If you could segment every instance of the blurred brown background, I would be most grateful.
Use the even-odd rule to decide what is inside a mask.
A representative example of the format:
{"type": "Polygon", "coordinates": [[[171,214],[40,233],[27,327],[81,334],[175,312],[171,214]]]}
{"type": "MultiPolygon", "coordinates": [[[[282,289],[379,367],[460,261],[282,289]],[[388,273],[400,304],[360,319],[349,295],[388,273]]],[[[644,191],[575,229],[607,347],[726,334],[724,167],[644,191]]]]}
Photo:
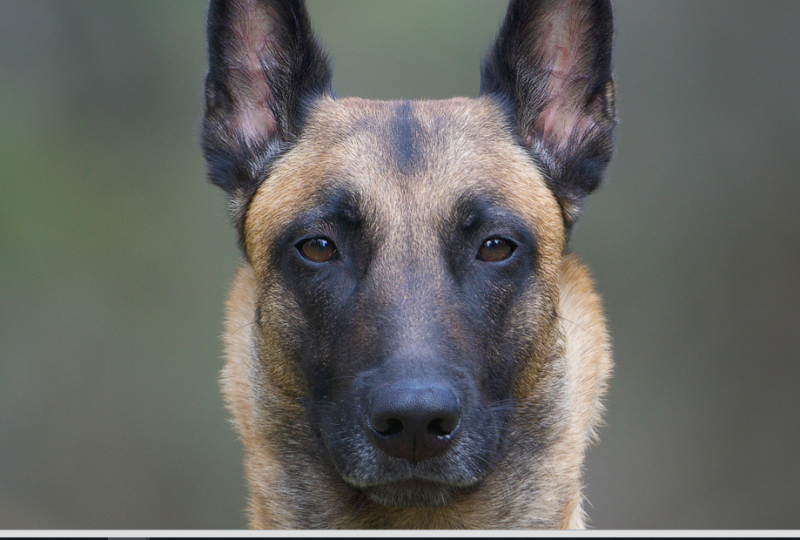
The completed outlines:
{"type": "MultiPolygon", "coordinates": [[[[222,303],[239,258],[222,191],[206,183],[198,142],[205,63],[204,4],[197,2],[5,2],[0,3],[0,528],[236,528],[245,526],[245,495],[239,443],[225,419],[215,377],[220,367],[222,303]]],[[[663,2],[616,2],[617,27],[615,61],[620,117],[617,151],[603,189],[592,198],[574,236],[574,247],[592,267],[605,301],[614,340],[616,365],[601,444],[593,448],[587,462],[589,513],[594,526],[604,528],[799,528],[800,520],[800,2],[663,2]]],[[[376,98],[438,98],[477,94],[479,58],[489,45],[504,12],[504,1],[311,2],[309,7],[315,28],[334,58],[337,93],[376,98]]]]}

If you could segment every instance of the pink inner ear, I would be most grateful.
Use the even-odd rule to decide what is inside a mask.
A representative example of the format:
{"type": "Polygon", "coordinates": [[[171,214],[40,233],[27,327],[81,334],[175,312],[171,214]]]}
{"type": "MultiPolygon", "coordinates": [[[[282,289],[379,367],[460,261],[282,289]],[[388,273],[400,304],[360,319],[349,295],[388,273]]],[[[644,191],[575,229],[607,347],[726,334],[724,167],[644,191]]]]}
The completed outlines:
{"type": "Polygon", "coordinates": [[[248,143],[267,140],[277,135],[278,125],[271,106],[275,100],[267,80],[264,69],[273,59],[276,50],[274,37],[273,18],[256,2],[248,0],[239,0],[237,12],[240,20],[232,21],[231,52],[228,62],[236,112],[231,121],[233,125],[248,143]]]}
{"type": "Polygon", "coordinates": [[[540,136],[554,142],[559,146],[565,145],[569,140],[582,138],[596,123],[584,109],[585,94],[591,81],[588,71],[587,40],[586,32],[590,25],[586,12],[577,5],[580,2],[567,2],[557,10],[553,10],[545,20],[540,23],[539,34],[540,38],[534,51],[536,62],[547,75],[545,90],[546,101],[542,110],[536,120],[533,131],[540,136]]]}

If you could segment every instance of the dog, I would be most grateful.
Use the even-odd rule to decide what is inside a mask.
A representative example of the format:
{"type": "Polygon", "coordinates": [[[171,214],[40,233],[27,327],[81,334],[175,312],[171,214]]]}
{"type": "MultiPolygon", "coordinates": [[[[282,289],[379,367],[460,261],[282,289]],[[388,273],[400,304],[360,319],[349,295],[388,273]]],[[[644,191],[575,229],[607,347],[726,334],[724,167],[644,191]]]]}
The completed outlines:
{"type": "Polygon", "coordinates": [[[616,115],[611,63],[613,20],[608,0],[511,1],[496,41],[481,66],[480,96],[439,101],[375,101],[334,97],[330,69],[301,1],[211,0],[207,23],[209,64],[202,143],[211,182],[226,190],[244,258],[228,298],[224,340],[227,359],[220,378],[224,396],[244,446],[252,528],[584,528],[582,474],[585,449],[595,437],[612,362],[604,314],[588,271],[567,244],[585,197],[598,187],[611,156],[616,115]]]}

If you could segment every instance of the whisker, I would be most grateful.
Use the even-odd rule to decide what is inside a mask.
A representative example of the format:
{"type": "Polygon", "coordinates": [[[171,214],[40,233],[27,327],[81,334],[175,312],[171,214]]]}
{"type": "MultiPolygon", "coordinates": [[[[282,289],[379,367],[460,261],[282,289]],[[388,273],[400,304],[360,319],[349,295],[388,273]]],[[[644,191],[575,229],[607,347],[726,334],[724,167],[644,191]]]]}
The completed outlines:
{"type": "Polygon", "coordinates": [[[587,334],[591,334],[590,333],[587,329],[575,322],[560,315],[556,315],[557,318],[570,323],[587,334]]]}
{"type": "Polygon", "coordinates": [[[257,321],[251,321],[228,333],[231,334],[235,334],[248,327],[248,326],[255,325],[257,321]]]}

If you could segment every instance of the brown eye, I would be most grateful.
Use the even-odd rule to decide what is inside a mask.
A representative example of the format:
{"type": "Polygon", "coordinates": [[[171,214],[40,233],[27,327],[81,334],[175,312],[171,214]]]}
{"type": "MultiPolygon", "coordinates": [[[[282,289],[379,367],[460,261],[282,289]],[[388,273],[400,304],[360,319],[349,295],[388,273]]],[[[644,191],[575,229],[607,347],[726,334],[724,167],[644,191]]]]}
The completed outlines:
{"type": "Polygon", "coordinates": [[[300,252],[302,253],[304,257],[313,262],[322,263],[332,260],[336,253],[336,249],[332,241],[324,238],[313,238],[303,242],[299,247],[300,252]]]}
{"type": "Polygon", "coordinates": [[[516,246],[511,241],[498,237],[494,237],[484,241],[479,250],[477,256],[478,259],[485,262],[498,262],[507,259],[513,252],[516,246]]]}

